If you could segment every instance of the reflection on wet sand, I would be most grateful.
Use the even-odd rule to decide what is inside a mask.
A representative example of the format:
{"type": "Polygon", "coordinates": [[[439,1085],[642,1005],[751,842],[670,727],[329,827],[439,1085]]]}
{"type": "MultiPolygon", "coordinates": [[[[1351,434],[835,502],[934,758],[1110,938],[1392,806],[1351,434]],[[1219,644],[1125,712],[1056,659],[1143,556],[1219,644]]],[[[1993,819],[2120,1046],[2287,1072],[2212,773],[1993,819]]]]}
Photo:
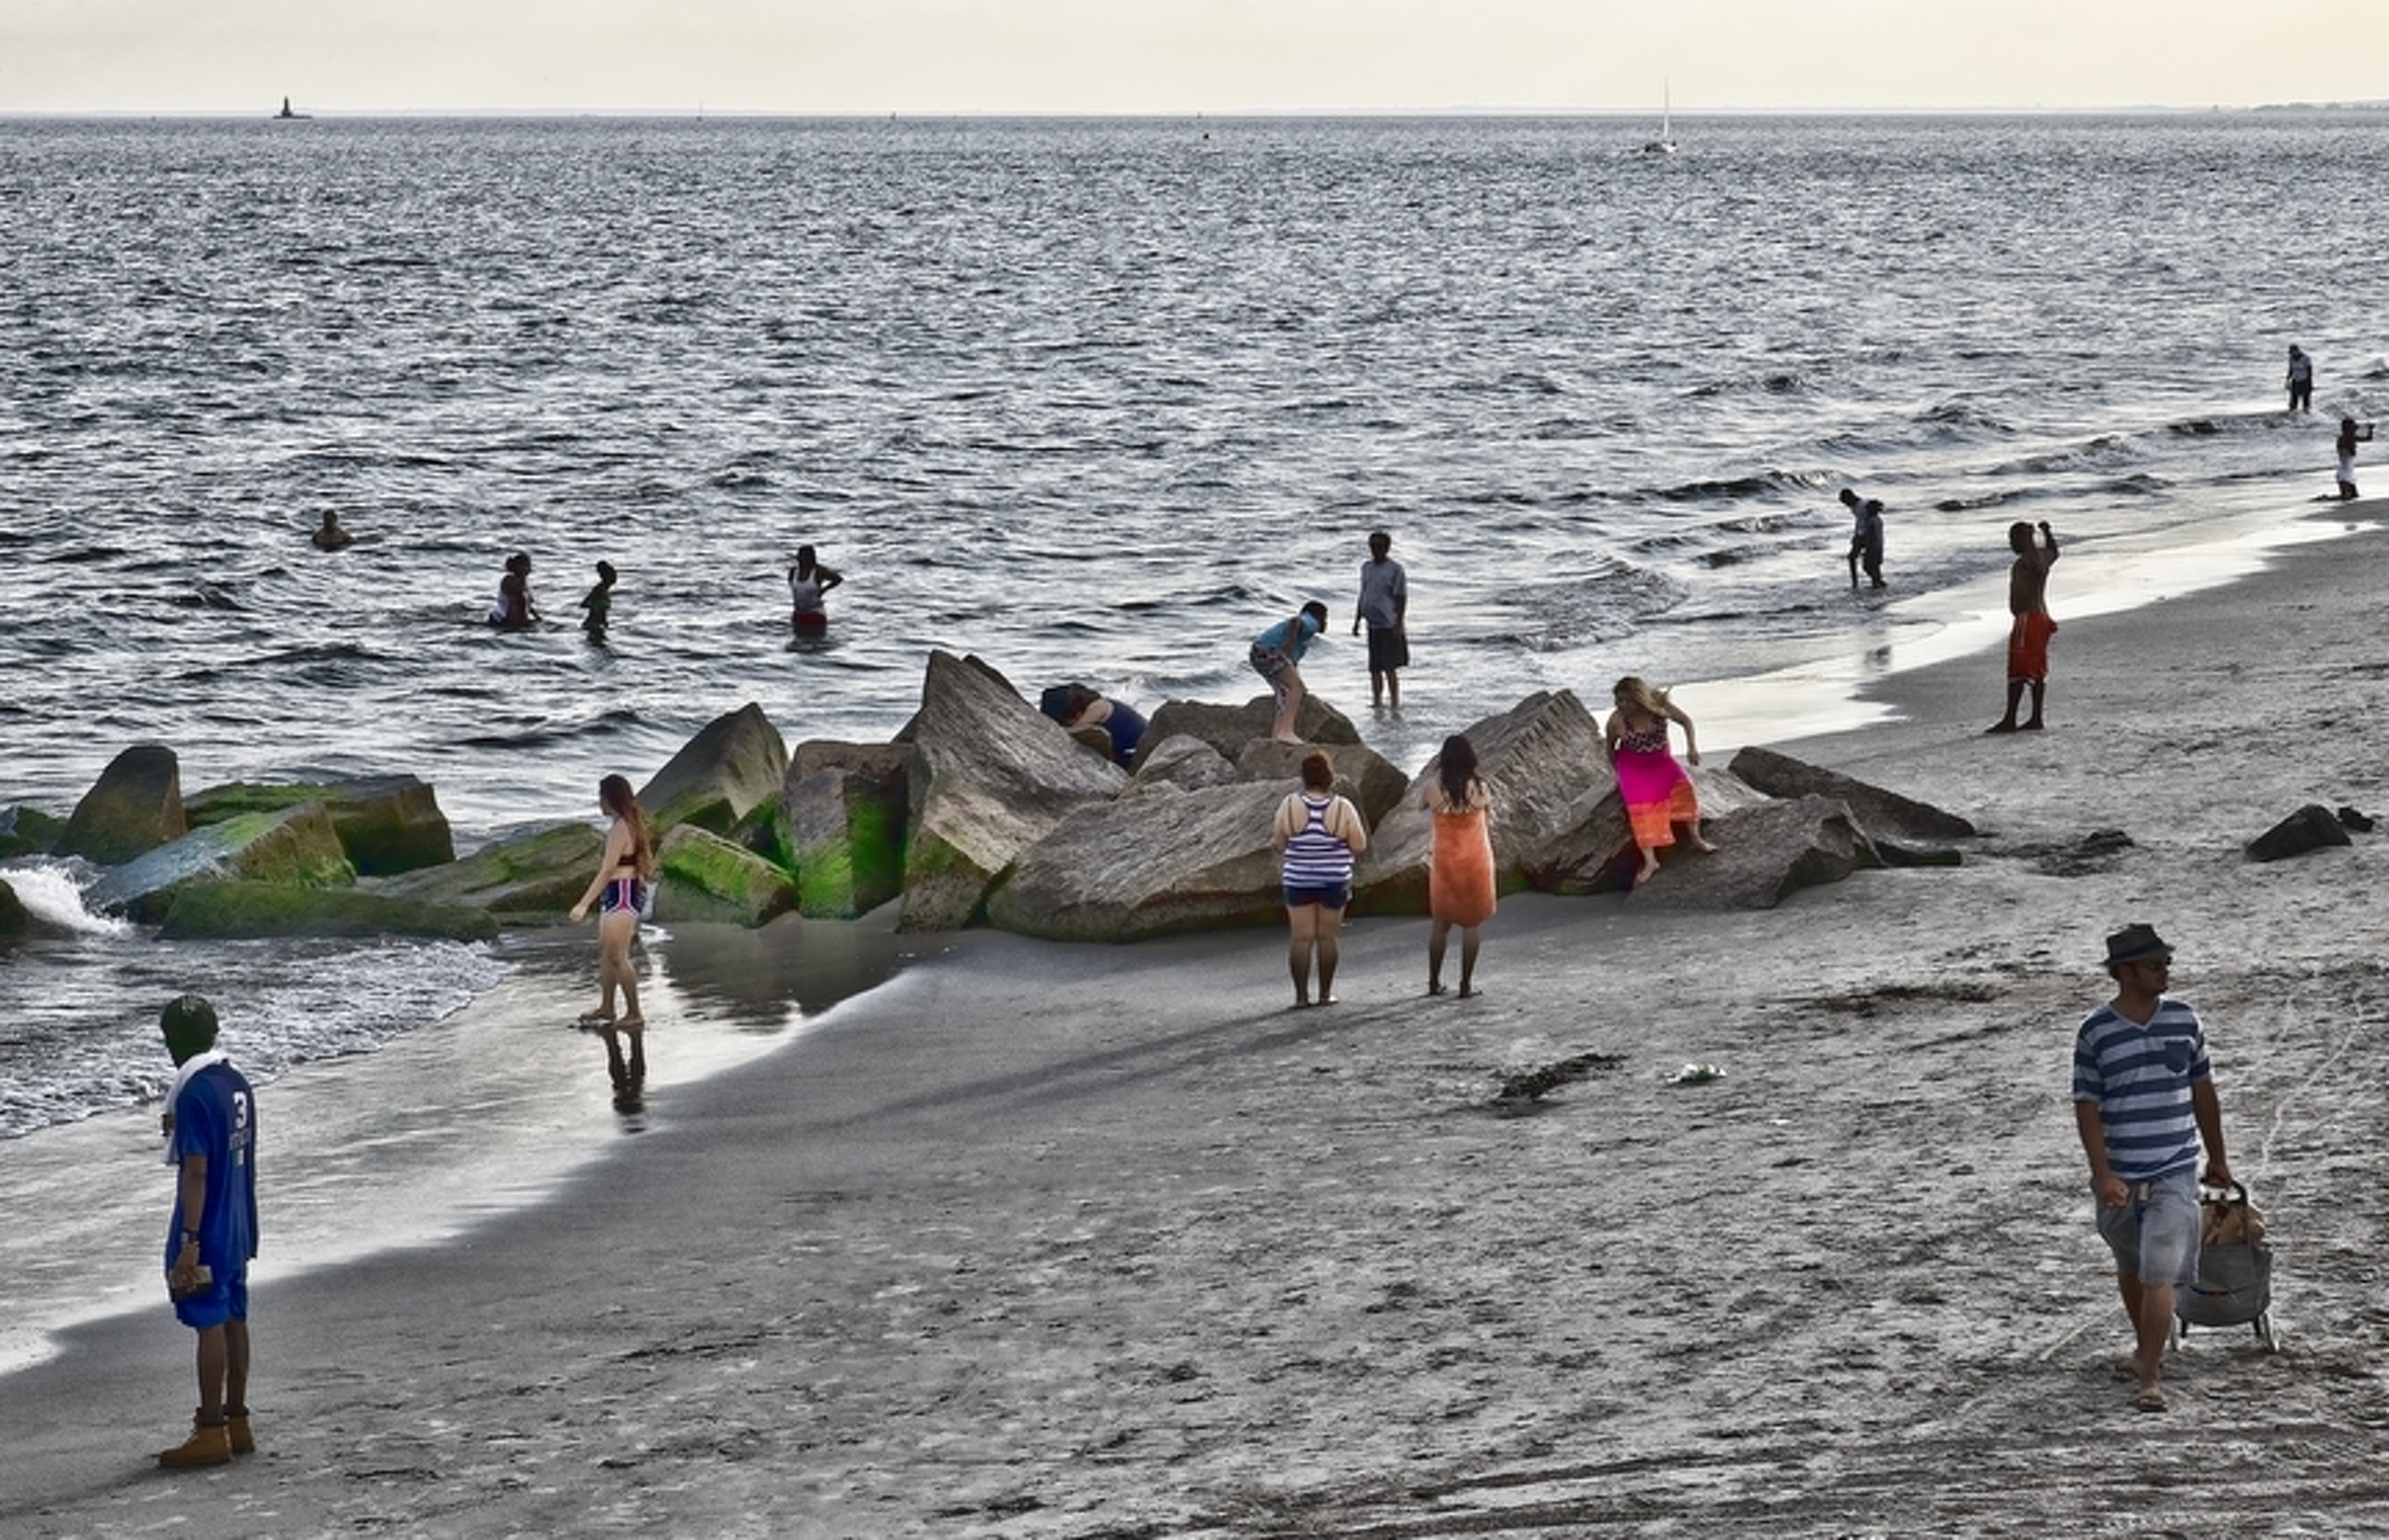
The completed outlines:
{"type": "Polygon", "coordinates": [[[805,920],[791,915],[754,930],[727,925],[680,924],[644,949],[656,975],[688,1000],[704,1003],[716,1016],[755,1029],[776,1031],[885,982],[925,946],[922,937],[895,933],[893,907],[855,922],[805,920]]]}

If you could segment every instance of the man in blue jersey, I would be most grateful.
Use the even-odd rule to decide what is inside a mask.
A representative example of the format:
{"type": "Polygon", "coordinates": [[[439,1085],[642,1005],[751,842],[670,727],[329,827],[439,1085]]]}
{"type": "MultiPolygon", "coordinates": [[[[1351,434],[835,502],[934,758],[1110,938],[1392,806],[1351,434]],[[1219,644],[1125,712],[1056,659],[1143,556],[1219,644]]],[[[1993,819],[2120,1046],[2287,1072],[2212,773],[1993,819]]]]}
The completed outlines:
{"type": "Polygon", "coordinates": [[[2174,1313],[2175,1289],[2195,1282],[2200,1241],[2199,1154],[2204,1144],[2206,1184],[2221,1187],[2231,1183],[2203,1027],[2190,1005],[2164,995],[2172,951],[2147,924],[2133,924],[2107,938],[2107,968],[2117,986],[2115,998],[2087,1016],[2078,1030],[2074,1053],[2073,1094],[2079,1137],[2089,1163],[2099,1231],[2116,1257],[2121,1297],[2136,1333],[2136,1353],[2117,1370],[2137,1381],[2136,1407],[2162,1412],[2166,1402],[2158,1381],[2174,1313]]]}
{"type": "Polygon", "coordinates": [[[196,1331],[200,1401],[189,1439],[157,1456],[161,1466],[183,1468],[222,1465],[254,1448],[246,1397],[249,1364],[247,1270],[257,1250],[254,1100],[249,1083],[216,1046],[218,1020],[206,999],[187,994],[167,1004],[161,1017],[161,1034],[178,1071],[164,1116],[165,1162],[177,1169],[176,1198],[165,1249],[166,1279],[178,1318],[196,1331]]]}

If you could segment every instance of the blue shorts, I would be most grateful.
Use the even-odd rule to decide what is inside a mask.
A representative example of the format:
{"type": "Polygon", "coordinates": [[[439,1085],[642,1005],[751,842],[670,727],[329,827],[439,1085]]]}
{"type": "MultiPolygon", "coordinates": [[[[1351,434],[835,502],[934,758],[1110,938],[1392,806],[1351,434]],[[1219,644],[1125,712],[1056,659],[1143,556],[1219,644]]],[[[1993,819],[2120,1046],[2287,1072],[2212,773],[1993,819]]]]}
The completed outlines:
{"type": "Polygon", "coordinates": [[[1349,882],[1322,886],[1302,886],[1281,885],[1284,907],[1292,909],[1315,905],[1324,909],[1341,910],[1348,905],[1351,891],[1349,882]]]}
{"type": "Polygon", "coordinates": [[[204,1330],[223,1325],[229,1321],[246,1321],[248,1314],[248,1290],[245,1267],[228,1275],[218,1274],[207,1287],[199,1293],[175,1298],[174,1307],[178,1321],[196,1330],[204,1330]]]}
{"type": "Polygon", "coordinates": [[[2098,1230],[2115,1255],[2119,1275],[2134,1276],[2146,1287],[2187,1286],[2196,1282],[2202,1223],[2194,1166],[2130,1187],[2130,1195],[2123,1207],[2110,1207],[2096,1199],[2098,1230]]]}
{"type": "Polygon", "coordinates": [[[605,885],[601,899],[601,913],[610,913],[627,911],[636,915],[642,912],[644,898],[643,885],[634,878],[613,878],[605,885]]]}

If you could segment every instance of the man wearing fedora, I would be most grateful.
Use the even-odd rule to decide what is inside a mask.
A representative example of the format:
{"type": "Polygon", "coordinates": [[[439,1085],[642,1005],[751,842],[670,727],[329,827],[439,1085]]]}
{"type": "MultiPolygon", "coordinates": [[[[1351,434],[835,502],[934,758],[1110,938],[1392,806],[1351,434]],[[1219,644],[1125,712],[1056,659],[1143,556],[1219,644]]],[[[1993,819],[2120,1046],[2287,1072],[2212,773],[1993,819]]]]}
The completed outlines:
{"type": "Polygon", "coordinates": [[[2133,924],[2107,937],[2107,970],[2116,984],[2116,997],[2088,1016],[2078,1030],[2074,1054],[2073,1095],[2078,1131],[2090,1168],[2098,1230],[2116,1257],[2120,1294],[2136,1334],[2136,1352],[2116,1370],[2136,1381],[2136,1407],[2162,1412],[2166,1401],[2158,1380],[2174,1314],[2175,1290],[2195,1282],[2200,1239],[2199,1158],[2203,1144],[2206,1161],[2204,1181],[2212,1186],[2230,1185],[2219,1106],[2201,1022],[2189,1004],[2164,995],[2172,951],[2147,924],[2133,924]]]}

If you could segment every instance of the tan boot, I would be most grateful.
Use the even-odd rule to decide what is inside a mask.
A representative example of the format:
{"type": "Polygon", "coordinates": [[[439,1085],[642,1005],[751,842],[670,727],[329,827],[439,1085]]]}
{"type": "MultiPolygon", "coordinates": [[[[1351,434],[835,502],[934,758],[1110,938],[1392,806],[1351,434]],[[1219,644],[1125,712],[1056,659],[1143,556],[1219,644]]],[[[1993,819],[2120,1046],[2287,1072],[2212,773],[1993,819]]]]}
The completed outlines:
{"type": "Polygon", "coordinates": [[[245,1411],[227,1411],[226,1428],[230,1452],[235,1456],[243,1456],[254,1453],[255,1445],[248,1414],[245,1411]]]}
{"type": "Polygon", "coordinates": [[[190,1436],[183,1444],[160,1452],[157,1458],[160,1465],[171,1468],[193,1468],[225,1465],[231,1461],[233,1454],[226,1422],[205,1423],[195,1419],[190,1436]]]}

